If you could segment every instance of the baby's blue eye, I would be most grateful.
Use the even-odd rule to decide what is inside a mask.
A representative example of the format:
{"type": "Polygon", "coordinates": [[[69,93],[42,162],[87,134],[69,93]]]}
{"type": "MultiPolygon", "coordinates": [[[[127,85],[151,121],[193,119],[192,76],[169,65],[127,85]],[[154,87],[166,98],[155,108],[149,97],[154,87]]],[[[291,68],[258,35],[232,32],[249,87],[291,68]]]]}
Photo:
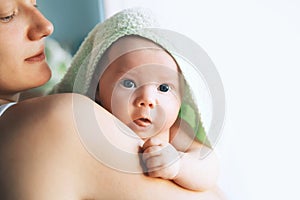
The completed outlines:
{"type": "Polygon", "coordinates": [[[132,88],[136,87],[136,84],[131,80],[125,79],[127,80],[123,80],[122,83],[122,85],[127,88],[132,88]]]}
{"type": "Polygon", "coordinates": [[[167,84],[162,84],[160,85],[159,85],[158,89],[160,90],[158,91],[165,92],[169,91],[169,85],[167,84]]]}

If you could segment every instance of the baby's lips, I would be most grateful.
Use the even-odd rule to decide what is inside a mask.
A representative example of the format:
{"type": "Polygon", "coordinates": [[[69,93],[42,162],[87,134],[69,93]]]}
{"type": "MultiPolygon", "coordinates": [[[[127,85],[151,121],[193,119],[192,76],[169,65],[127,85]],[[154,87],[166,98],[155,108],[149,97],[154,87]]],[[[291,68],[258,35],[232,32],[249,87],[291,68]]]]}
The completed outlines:
{"type": "Polygon", "coordinates": [[[147,118],[139,118],[133,121],[135,122],[133,123],[137,124],[137,125],[142,127],[146,127],[152,124],[151,120],[147,118]]]}

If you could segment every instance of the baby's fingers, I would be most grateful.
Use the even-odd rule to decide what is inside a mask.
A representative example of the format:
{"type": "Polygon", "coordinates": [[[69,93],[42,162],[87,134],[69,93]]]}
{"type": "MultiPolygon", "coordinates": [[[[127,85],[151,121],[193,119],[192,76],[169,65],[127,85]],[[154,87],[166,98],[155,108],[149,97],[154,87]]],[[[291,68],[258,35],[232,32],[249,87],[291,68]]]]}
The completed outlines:
{"type": "Polygon", "coordinates": [[[148,176],[153,177],[160,177],[164,179],[174,179],[174,177],[176,177],[179,172],[180,168],[180,163],[178,159],[178,162],[171,163],[167,165],[165,165],[165,161],[159,156],[157,157],[152,157],[148,159],[146,164],[147,166],[147,172],[148,176]]]}
{"type": "Polygon", "coordinates": [[[160,156],[156,156],[148,158],[145,162],[145,164],[148,170],[148,173],[151,172],[158,170],[163,166],[163,163],[161,161],[160,156]]]}
{"type": "Polygon", "coordinates": [[[143,151],[144,151],[148,148],[154,146],[162,146],[163,144],[164,143],[160,140],[156,138],[149,138],[144,144],[142,147],[143,151]]]}
{"type": "Polygon", "coordinates": [[[149,158],[159,156],[161,155],[161,147],[159,146],[151,146],[144,150],[142,157],[143,161],[146,162],[149,158]]]}

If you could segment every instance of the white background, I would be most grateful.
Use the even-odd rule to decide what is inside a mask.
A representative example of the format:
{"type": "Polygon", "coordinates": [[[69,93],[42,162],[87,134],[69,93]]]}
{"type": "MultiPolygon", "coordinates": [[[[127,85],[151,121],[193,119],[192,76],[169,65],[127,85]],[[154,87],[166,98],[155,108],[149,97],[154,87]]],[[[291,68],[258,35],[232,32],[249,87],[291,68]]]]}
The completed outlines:
{"type": "Polygon", "coordinates": [[[150,0],[110,0],[105,2],[106,8],[106,16],[109,16],[125,7],[142,6],[150,8],[159,17],[164,28],[170,29],[186,35],[198,43],[208,54],[215,64],[223,81],[226,95],[226,119],[223,134],[217,146],[217,153],[220,157],[221,173],[219,184],[230,200],[265,200],[300,199],[300,166],[298,153],[300,153],[299,137],[300,89],[300,1],[296,0],[206,0],[150,0]]]}

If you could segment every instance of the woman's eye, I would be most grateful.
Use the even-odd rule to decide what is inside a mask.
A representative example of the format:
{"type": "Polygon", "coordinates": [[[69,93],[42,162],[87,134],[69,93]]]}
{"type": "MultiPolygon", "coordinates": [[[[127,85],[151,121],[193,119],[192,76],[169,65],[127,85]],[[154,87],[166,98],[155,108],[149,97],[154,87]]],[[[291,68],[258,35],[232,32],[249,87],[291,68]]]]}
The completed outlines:
{"type": "Polygon", "coordinates": [[[122,83],[122,85],[127,88],[132,88],[136,87],[136,84],[131,80],[125,79],[127,80],[123,80],[122,83]]]}
{"type": "Polygon", "coordinates": [[[4,23],[6,23],[12,20],[15,16],[15,12],[12,12],[14,13],[8,16],[2,17],[0,17],[0,21],[4,23]]]}
{"type": "Polygon", "coordinates": [[[159,91],[164,92],[170,91],[168,90],[170,89],[168,84],[161,84],[160,86],[159,84],[159,88],[158,86],[159,91]]]}

